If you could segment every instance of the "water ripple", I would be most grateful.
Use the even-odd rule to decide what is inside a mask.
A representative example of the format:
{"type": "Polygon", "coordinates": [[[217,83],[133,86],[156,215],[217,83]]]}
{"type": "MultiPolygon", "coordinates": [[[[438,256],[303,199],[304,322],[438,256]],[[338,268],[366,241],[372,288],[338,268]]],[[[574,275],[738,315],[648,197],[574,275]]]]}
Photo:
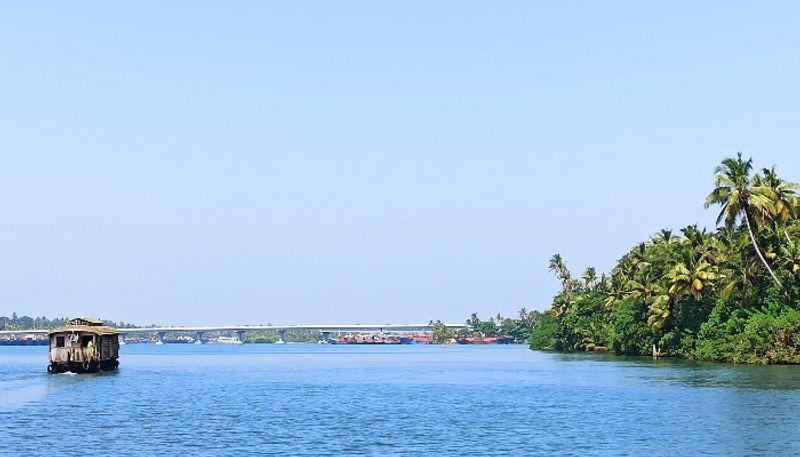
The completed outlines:
{"type": "Polygon", "coordinates": [[[795,409],[800,400],[800,369],[796,367],[744,367],[577,354],[552,354],[532,352],[523,347],[357,347],[302,345],[229,347],[225,346],[125,346],[119,373],[86,376],[48,375],[43,370],[47,352],[34,348],[0,349],[0,435],[4,450],[39,455],[43,449],[58,449],[59,454],[206,455],[544,455],[771,455],[800,453],[800,416],[795,409]]]}

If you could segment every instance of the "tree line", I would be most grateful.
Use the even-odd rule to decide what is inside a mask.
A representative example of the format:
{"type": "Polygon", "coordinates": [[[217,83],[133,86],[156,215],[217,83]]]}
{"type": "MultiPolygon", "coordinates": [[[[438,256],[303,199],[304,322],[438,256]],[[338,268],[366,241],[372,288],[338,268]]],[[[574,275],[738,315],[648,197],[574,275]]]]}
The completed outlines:
{"type": "Polygon", "coordinates": [[[580,278],[575,278],[559,254],[551,258],[549,268],[560,283],[560,290],[531,336],[530,346],[535,349],[580,350],[610,350],[617,354],[675,356],[691,359],[743,363],[800,363],[800,201],[797,184],[779,177],[774,167],[754,171],[752,158],[744,159],[741,154],[724,160],[714,169],[714,184],[705,200],[705,208],[718,208],[717,228],[712,232],[693,224],[677,232],[663,229],[646,241],[636,245],[620,259],[609,275],[598,276],[594,268],[587,269],[580,278]]]}
{"type": "Polygon", "coordinates": [[[514,343],[529,343],[533,329],[539,324],[544,314],[535,310],[530,311],[523,306],[518,312],[516,317],[504,317],[499,313],[486,319],[481,319],[477,313],[473,313],[465,322],[468,327],[457,331],[448,328],[439,320],[430,322],[432,338],[436,343],[444,343],[469,337],[480,339],[487,337],[512,337],[514,343]]]}
{"type": "MultiPolygon", "coordinates": [[[[66,325],[70,319],[64,317],[49,319],[44,316],[39,317],[19,316],[15,312],[8,316],[0,316],[0,330],[7,330],[11,331],[18,330],[26,330],[41,329],[48,330],[66,325]]],[[[127,327],[139,327],[136,325],[123,322],[118,322],[103,320],[104,324],[118,328],[127,327]]]]}

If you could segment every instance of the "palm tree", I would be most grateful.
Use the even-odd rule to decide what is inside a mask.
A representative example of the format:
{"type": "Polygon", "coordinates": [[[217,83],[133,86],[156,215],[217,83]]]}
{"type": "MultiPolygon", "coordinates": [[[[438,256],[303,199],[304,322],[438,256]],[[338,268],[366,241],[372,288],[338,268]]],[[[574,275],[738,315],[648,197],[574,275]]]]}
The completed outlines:
{"type": "Polygon", "coordinates": [[[691,254],[687,253],[682,261],[677,262],[666,276],[670,286],[668,290],[671,298],[677,300],[688,294],[698,297],[702,294],[703,290],[714,285],[716,280],[720,278],[717,268],[704,260],[696,261],[691,254]]]}
{"type": "Polygon", "coordinates": [[[476,327],[481,323],[481,321],[477,314],[478,313],[472,313],[469,319],[468,319],[466,323],[471,327],[474,329],[476,327]]]}
{"type": "Polygon", "coordinates": [[[719,247],[718,261],[720,265],[724,265],[725,278],[727,282],[720,292],[720,297],[726,300],[732,296],[734,291],[739,291],[742,305],[746,307],[751,297],[755,282],[762,268],[759,262],[751,257],[744,255],[746,246],[750,244],[749,238],[740,236],[737,231],[726,227],[719,227],[714,238],[719,247]]]}
{"type": "Polygon", "coordinates": [[[670,307],[673,301],[663,289],[659,289],[658,293],[654,298],[648,310],[648,315],[647,324],[653,333],[659,332],[665,325],[671,314],[670,307]]]}
{"type": "Polygon", "coordinates": [[[593,267],[588,267],[583,274],[582,278],[586,287],[591,290],[595,289],[598,283],[598,278],[596,273],[596,269],[593,267]]]}
{"type": "Polygon", "coordinates": [[[562,291],[567,292],[572,281],[571,274],[565,264],[560,254],[556,254],[550,259],[549,266],[549,270],[554,273],[562,284],[562,291]]]}
{"type": "Polygon", "coordinates": [[[796,216],[796,192],[800,187],[796,183],[785,181],[778,177],[774,166],[762,169],[762,174],[756,176],[756,184],[769,189],[773,204],[773,210],[770,216],[775,222],[781,226],[787,241],[791,243],[791,238],[786,227],[787,222],[796,216]]]}
{"type": "Polygon", "coordinates": [[[752,168],[752,159],[743,160],[740,152],[736,158],[726,158],[715,170],[715,189],[706,197],[705,208],[718,203],[722,208],[717,219],[717,225],[724,221],[729,228],[734,226],[740,217],[744,220],[752,243],[757,255],[778,286],[783,286],[762,254],[757,242],[753,231],[752,224],[767,217],[772,214],[774,206],[770,197],[771,192],[767,187],[755,185],[750,175],[752,168]]]}
{"type": "Polygon", "coordinates": [[[617,271],[612,277],[610,284],[606,289],[606,298],[604,302],[604,307],[607,309],[613,309],[616,305],[618,303],[627,297],[628,293],[626,286],[630,280],[623,276],[621,272],[617,271]]]}
{"type": "Polygon", "coordinates": [[[795,242],[793,241],[781,247],[781,252],[784,264],[792,273],[797,274],[800,270],[800,242],[795,242]]]}
{"type": "Polygon", "coordinates": [[[602,333],[601,329],[597,326],[595,322],[590,322],[586,328],[581,331],[582,337],[580,344],[580,347],[586,351],[594,351],[598,347],[602,345],[602,333]]]}
{"type": "Polygon", "coordinates": [[[626,286],[627,292],[626,296],[631,297],[642,303],[647,304],[651,303],[658,295],[662,294],[663,288],[659,283],[658,278],[654,276],[654,272],[649,269],[646,273],[635,279],[631,279],[626,286]]]}
{"type": "Polygon", "coordinates": [[[564,294],[560,294],[555,296],[551,308],[557,318],[563,317],[572,307],[574,303],[571,298],[564,294]]]}
{"type": "Polygon", "coordinates": [[[660,243],[668,244],[674,241],[675,237],[672,230],[666,229],[661,229],[657,234],[652,237],[653,244],[662,244],[660,243]]]}

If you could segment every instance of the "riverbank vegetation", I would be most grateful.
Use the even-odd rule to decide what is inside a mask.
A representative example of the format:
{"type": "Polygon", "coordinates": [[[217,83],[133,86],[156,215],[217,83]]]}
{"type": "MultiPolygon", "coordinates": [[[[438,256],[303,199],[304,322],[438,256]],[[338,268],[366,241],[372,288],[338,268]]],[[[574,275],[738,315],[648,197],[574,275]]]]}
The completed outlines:
{"type": "MultiPolygon", "coordinates": [[[[320,333],[318,330],[306,329],[293,329],[284,333],[285,342],[290,343],[317,343],[320,339],[320,333]]],[[[277,330],[252,330],[245,333],[245,343],[252,343],[256,344],[261,343],[266,344],[277,343],[280,339],[277,330]]]]}
{"type": "Polygon", "coordinates": [[[474,313],[466,320],[467,328],[457,331],[448,328],[439,320],[430,322],[432,340],[437,343],[443,343],[470,338],[478,340],[482,340],[487,337],[511,338],[514,343],[529,343],[533,330],[544,316],[541,312],[534,310],[530,311],[523,307],[519,311],[516,317],[504,317],[500,313],[485,320],[480,318],[478,314],[474,313]]]}
{"type": "Polygon", "coordinates": [[[705,207],[719,210],[716,230],[712,231],[691,224],[677,232],[662,230],[646,241],[636,245],[619,260],[609,275],[599,275],[591,267],[576,278],[558,253],[550,261],[550,270],[560,282],[560,290],[531,336],[530,346],[535,349],[580,350],[610,350],[617,354],[678,356],[691,359],[740,363],[800,363],[800,200],[797,196],[798,185],[779,177],[774,167],[755,171],[752,160],[739,156],[723,160],[715,170],[714,184],[705,200],[705,207]]]}
{"type": "MultiPolygon", "coordinates": [[[[57,318],[49,319],[43,316],[39,317],[19,316],[13,312],[11,316],[0,316],[0,330],[6,330],[10,331],[19,330],[43,329],[48,330],[66,325],[70,318],[57,318]]],[[[104,325],[120,328],[127,327],[138,327],[129,323],[104,320],[104,325]]]]}

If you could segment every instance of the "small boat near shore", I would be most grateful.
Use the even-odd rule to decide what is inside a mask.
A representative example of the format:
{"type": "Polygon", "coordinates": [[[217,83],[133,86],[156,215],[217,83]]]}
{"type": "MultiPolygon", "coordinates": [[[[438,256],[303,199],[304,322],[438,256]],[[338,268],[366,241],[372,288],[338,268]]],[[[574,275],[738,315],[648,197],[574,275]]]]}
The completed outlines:
{"type": "Polygon", "coordinates": [[[195,343],[195,339],[191,337],[187,336],[179,336],[173,337],[168,338],[166,337],[162,339],[163,343],[168,344],[190,344],[195,343]]]}

